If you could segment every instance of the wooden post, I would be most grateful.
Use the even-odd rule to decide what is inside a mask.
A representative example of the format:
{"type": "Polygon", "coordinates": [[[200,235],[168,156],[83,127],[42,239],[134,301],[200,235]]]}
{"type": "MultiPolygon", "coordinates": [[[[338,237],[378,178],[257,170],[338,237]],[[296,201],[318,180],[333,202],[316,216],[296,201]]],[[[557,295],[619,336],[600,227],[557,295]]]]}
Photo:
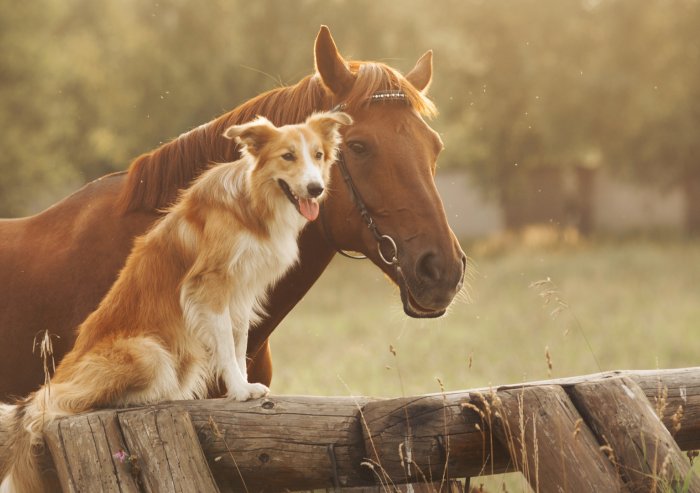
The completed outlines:
{"type": "Polygon", "coordinates": [[[45,432],[45,440],[52,457],[61,486],[64,493],[72,492],[139,493],[138,485],[127,464],[114,455],[127,448],[122,439],[115,411],[103,411],[74,417],[69,420],[64,419],[53,422],[45,432]]]}
{"type": "Polygon", "coordinates": [[[127,446],[132,458],[133,467],[138,468],[143,490],[147,493],[187,493],[191,492],[214,493],[219,491],[210,471],[193,427],[187,412],[176,407],[154,407],[130,411],[120,412],[118,416],[127,446]]]}
{"type": "Polygon", "coordinates": [[[472,401],[475,405],[481,407],[488,422],[490,413],[491,428],[501,445],[507,449],[517,468],[522,472],[534,491],[545,492],[563,491],[572,493],[605,492],[616,493],[626,490],[614,468],[599,449],[596,439],[585,424],[564,390],[559,386],[549,385],[499,391],[472,401]]]}
{"type": "Polygon", "coordinates": [[[669,432],[658,417],[642,389],[630,378],[623,377],[610,380],[581,383],[573,386],[570,392],[579,410],[586,421],[596,434],[600,443],[608,447],[612,459],[623,477],[627,480],[629,489],[634,492],[665,491],[700,491],[700,480],[691,469],[687,460],[669,432]]]}

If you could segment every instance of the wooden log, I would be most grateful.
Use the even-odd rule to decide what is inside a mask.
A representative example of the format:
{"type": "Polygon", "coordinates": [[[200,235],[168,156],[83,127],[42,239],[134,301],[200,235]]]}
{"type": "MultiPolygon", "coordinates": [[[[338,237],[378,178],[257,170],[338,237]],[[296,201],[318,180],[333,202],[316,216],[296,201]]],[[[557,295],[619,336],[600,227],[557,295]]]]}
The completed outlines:
{"type": "Polygon", "coordinates": [[[700,480],[691,469],[687,459],[681,454],[681,450],[655,412],[643,390],[631,378],[621,377],[602,381],[581,383],[573,386],[570,392],[579,410],[586,421],[596,434],[600,443],[608,448],[611,457],[632,492],[665,491],[700,491],[700,480]]]}
{"type": "Polygon", "coordinates": [[[122,438],[114,411],[103,411],[55,421],[45,430],[45,440],[52,457],[63,492],[103,492],[138,493],[140,490],[127,464],[114,455],[126,448],[122,438]]]}
{"type": "MultiPolygon", "coordinates": [[[[482,411],[493,415],[492,429],[501,444],[508,449],[510,456],[535,491],[551,492],[564,491],[573,493],[606,492],[615,493],[627,491],[615,469],[599,448],[597,440],[589,428],[584,424],[578,412],[562,387],[552,385],[498,391],[488,397],[488,408],[482,411]]],[[[487,407],[483,399],[479,405],[487,407]]]]}
{"type": "MultiPolygon", "coordinates": [[[[141,486],[146,493],[187,493],[195,491],[205,493],[213,493],[219,491],[208,466],[189,416],[187,412],[177,407],[154,406],[150,408],[119,412],[118,418],[122,428],[126,444],[133,460],[133,467],[138,467],[141,486]]],[[[87,493],[97,490],[79,490],[87,493]]]]}
{"type": "Polygon", "coordinates": [[[189,401],[180,403],[190,414],[213,473],[222,490],[277,491],[288,489],[308,489],[371,485],[375,484],[370,472],[360,465],[365,455],[359,416],[360,409],[368,400],[345,397],[271,396],[264,399],[245,402],[234,402],[224,399],[204,401],[189,401]]]}
{"type": "Polygon", "coordinates": [[[494,450],[489,439],[484,433],[481,420],[477,412],[462,405],[469,399],[469,393],[447,393],[370,402],[362,410],[364,440],[371,470],[381,484],[412,482],[431,482],[452,477],[469,477],[504,469],[508,454],[496,442],[494,450]]]}
{"type": "MultiPolygon", "coordinates": [[[[189,412],[213,473],[221,488],[225,489],[225,482],[241,489],[237,464],[251,491],[271,481],[276,489],[299,480],[300,488],[373,485],[376,477],[367,467],[358,465],[365,459],[373,457],[371,448],[366,453],[359,409],[370,403],[369,399],[277,396],[265,401],[238,403],[221,400],[195,401],[176,403],[179,407],[189,412]],[[328,446],[334,451],[335,467],[328,446]]],[[[450,393],[383,401],[364,410],[371,414],[393,416],[393,424],[380,434],[376,427],[371,432],[380,446],[379,456],[391,472],[391,480],[398,483],[408,480],[399,456],[397,437],[409,436],[400,427],[407,411],[413,428],[412,458],[429,477],[440,478],[445,466],[439,459],[449,439],[448,475],[454,477],[503,472],[507,469],[508,453],[497,442],[492,449],[476,427],[480,422],[478,414],[470,409],[461,412],[460,404],[471,402],[475,390],[450,393]]],[[[581,382],[603,380],[625,375],[636,380],[652,403],[664,387],[668,389],[667,406],[663,420],[667,428],[673,428],[673,415],[679,404],[684,407],[684,415],[675,438],[683,450],[700,449],[700,367],[687,369],[632,372],[612,372],[587,376],[498,387],[495,391],[553,384],[568,389],[581,382]]],[[[8,439],[0,429],[0,458],[8,439]]],[[[174,405],[166,402],[155,407],[174,405]]]]}

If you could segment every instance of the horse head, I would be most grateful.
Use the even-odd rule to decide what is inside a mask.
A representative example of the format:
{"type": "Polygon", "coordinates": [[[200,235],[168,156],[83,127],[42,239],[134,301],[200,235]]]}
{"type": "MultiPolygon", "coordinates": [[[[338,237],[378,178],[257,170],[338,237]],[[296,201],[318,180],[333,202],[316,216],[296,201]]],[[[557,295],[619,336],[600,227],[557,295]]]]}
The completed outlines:
{"type": "Polygon", "coordinates": [[[315,44],[316,77],[320,78],[327,92],[330,107],[341,108],[353,117],[354,124],[343,130],[343,143],[338,163],[334,168],[329,200],[325,203],[321,221],[317,222],[327,239],[337,249],[361,252],[383,270],[399,287],[405,313],[412,317],[437,317],[443,314],[462,287],[466,264],[466,257],[448,223],[442,202],[434,182],[437,160],[443,145],[438,133],[427,124],[424,118],[436,114],[435,106],[425,95],[432,79],[432,52],[426,52],[406,76],[383,64],[375,62],[347,62],[340,54],[328,29],[324,25],[318,34],[315,44]]]}

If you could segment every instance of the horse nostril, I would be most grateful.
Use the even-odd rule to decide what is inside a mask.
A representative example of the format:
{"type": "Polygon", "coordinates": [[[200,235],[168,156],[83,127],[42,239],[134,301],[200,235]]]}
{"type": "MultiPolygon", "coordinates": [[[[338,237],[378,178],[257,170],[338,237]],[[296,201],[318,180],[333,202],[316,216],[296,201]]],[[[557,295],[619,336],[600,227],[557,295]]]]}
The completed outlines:
{"type": "Polygon", "coordinates": [[[316,197],[320,196],[323,192],[324,191],[324,187],[319,183],[313,182],[315,183],[310,183],[307,187],[308,194],[312,197],[316,197]]]}
{"type": "Polygon", "coordinates": [[[462,270],[459,282],[460,287],[464,282],[467,270],[467,265],[468,259],[465,253],[462,252],[461,256],[462,270]]]}
{"type": "Polygon", "coordinates": [[[436,282],[440,280],[441,276],[440,262],[438,256],[432,253],[427,253],[422,256],[418,262],[417,271],[419,277],[425,281],[436,282]]]}

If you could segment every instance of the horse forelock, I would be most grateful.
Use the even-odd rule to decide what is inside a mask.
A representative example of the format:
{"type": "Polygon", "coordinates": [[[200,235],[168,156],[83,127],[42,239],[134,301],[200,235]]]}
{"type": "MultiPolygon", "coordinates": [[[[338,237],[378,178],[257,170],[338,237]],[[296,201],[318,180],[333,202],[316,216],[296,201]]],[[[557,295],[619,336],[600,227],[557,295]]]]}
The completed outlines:
{"type": "MultiPolygon", "coordinates": [[[[165,209],[177,198],[178,190],[185,188],[212,163],[232,161],[238,158],[235,143],[221,136],[229,126],[247,122],[259,115],[264,116],[277,126],[303,122],[312,112],[329,109],[333,99],[317,73],[304,78],[295,85],[277,88],[259,95],[220,117],[182,134],[178,137],[154,150],[137,157],[130,165],[126,183],[117,206],[123,211],[153,211],[165,209]]],[[[347,63],[355,78],[352,89],[343,101],[349,110],[370,104],[370,97],[378,91],[399,90],[403,92],[408,103],[422,115],[432,117],[437,113],[434,103],[414,87],[397,71],[383,63],[353,61],[347,63]]]]}
{"type": "Polygon", "coordinates": [[[383,63],[375,62],[351,61],[348,68],[356,77],[351,91],[344,102],[350,111],[355,107],[361,107],[371,104],[371,96],[377,92],[388,91],[401,91],[405,96],[405,100],[420,114],[427,117],[433,117],[437,115],[437,109],[435,105],[427,96],[417,89],[396,70],[383,63]]]}

